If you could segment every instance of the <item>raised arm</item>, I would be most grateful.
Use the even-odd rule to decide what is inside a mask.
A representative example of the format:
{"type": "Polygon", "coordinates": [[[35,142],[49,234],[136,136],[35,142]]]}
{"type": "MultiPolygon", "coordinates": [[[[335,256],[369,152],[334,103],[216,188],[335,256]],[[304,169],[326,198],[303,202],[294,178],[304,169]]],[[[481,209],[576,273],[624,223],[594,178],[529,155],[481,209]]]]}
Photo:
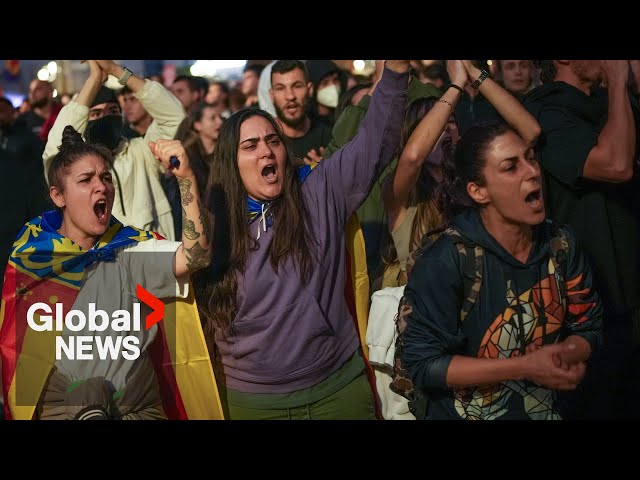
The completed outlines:
{"type": "MultiPolygon", "coordinates": [[[[450,86],[419,123],[409,138],[400,155],[397,166],[390,181],[385,182],[382,192],[383,198],[389,221],[389,226],[392,231],[403,216],[407,201],[418,180],[422,166],[429,155],[444,137],[445,127],[451,118],[456,105],[462,95],[462,91],[450,86]]],[[[452,84],[463,89],[468,79],[466,70],[460,59],[447,62],[447,68],[452,84]]]]}
{"type": "Polygon", "coordinates": [[[68,125],[73,126],[79,133],[84,134],[86,129],[89,115],[89,108],[108,75],[101,69],[99,64],[94,60],[88,60],[89,72],[89,76],[78,93],[77,97],[64,107],[61,110],[49,133],[43,156],[44,176],[47,180],[48,169],[52,159],[58,153],[62,140],[62,135],[64,128],[68,125]]]}
{"type": "Polygon", "coordinates": [[[375,72],[374,72],[372,84],[367,93],[370,97],[374,92],[382,77],[385,66],[385,60],[376,60],[375,63],[375,72]]]}
{"type": "MultiPolygon", "coordinates": [[[[533,145],[541,133],[541,128],[536,120],[522,105],[516,98],[489,77],[487,77],[478,87],[479,92],[487,99],[509,126],[513,128],[528,145],[533,145]]],[[[474,82],[481,76],[481,70],[474,66],[470,60],[462,60],[468,74],[469,81],[474,82]]]]}
{"type": "MultiPolygon", "coordinates": [[[[125,72],[124,67],[118,65],[112,60],[95,60],[105,74],[113,76],[118,79],[122,78],[125,72]]],[[[145,81],[134,74],[132,74],[128,79],[125,84],[134,94],[138,92],[144,85],[145,81]]]]}
{"type": "MultiPolygon", "coordinates": [[[[143,79],[133,74],[126,80],[126,86],[131,89],[134,95],[142,104],[153,120],[146,133],[144,138],[146,142],[174,137],[180,124],[186,115],[184,109],[178,99],[168,90],[157,82],[143,79]]],[[[124,68],[109,60],[97,60],[102,69],[109,74],[121,79],[125,72],[124,68]]],[[[155,168],[160,164],[152,162],[155,168]]]]}
{"type": "Polygon", "coordinates": [[[84,83],[75,100],[76,103],[83,106],[90,107],[98,92],[103,83],[107,80],[108,74],[102,70],[97,60],[89,60],[87,61],[90,71],[88,79],[84,83]]]}
{"type": "Polygon", "coordinates": [[[630,180],[633,176],[636,138],[635,124],[627,88],[627,84],[629,72],[629,60],[603,60],[602,68],[606,81],[608,93],[608,112],[607,121],[599,135],[597,143],[589,153],[584,166],[583,176],[588,179],[605,182],[618,183],[630,180]]]}
{"type": "Polygon", "coordinates": [[[212,220],[205,207],[201,204],[195,175],[190,166],[188,156],[181,142],[177,140],[159,140],[155,142],[149,142],[149,146],[156,159],[163,163],[164,168],[170,170],[176,177],[179,185],[182,209],[182,244],[176,252],[174,275],[178,278],[188,273],[192,273],[209,265],[212,255],[211,232],[212,220]],[[173,155],[181,162],[178,168],[171,167],[169,161],[173,155]]]}
{"type": "Polygon", "coordinates": [[[354,138],[331,156],[330,161],[324,161],[316,167],[317,173],[311,175],[305,184],[317,191],[327,192],[336,208],[336,213],[343,223],[356,210],[369,193],[373,183],[392,159],[398,148],[401,120],[405,109],[408,80],[409,62],[404,60],[387,60],[383,75],[372,97],[369,108],[354,138]]]}

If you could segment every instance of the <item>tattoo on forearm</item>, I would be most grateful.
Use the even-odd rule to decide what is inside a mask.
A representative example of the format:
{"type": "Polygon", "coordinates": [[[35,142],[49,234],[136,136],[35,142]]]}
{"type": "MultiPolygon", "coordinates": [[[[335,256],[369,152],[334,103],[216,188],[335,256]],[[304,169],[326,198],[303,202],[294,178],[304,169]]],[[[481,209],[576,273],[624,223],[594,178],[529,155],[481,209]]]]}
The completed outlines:
{"type": "Polygon", "coordinates": [[[178,181],[180,191],[181,201],[183,206],[188,206],[194,199],[194,195],[190,192],[192,181],[188,179],[180,178],[178,181]]]}
{"type": "Polygon", "coordinates": [[[180,189],[182,217],[182,234],[183,246],[188,270],[194,271],[208,266],[211,256],[210,240],[209,237],[211,229],[208,211],[202,205],[191,190],[194,181],[187,179],[178,179],[180,189]],[[196,222],[199,221],[202,225],[202,229],[196,229],[196,222]],[[195,220],[196,214],[196,208],[198,212],[198,220],[195,220]],[[190,206],[195,200],[195,205],[190,206]],[[186,212],[188,207],[189,213],[186,212]]]}
{"type": "Polygon", "coordinates": [[[195,230],[195,225],[193,221],[192,220],[184,219],[183,222],[183,233],[186,238],[190,240],[196,240],[200,237],[200,233],[195,230]]]}
{"type": "Polygon", "coordinates": [[[202,225],[203,229],[203,234],[206,239],[210,239],[210,218],[206,209],[202,204],[199,204],[199,219],[202,225]]]}
{"type": "Polygon", "coordinates": [[[208,251],[202,247],[199,243],[195,243],[191,248],[183,248],[186,253],[187,263],[187,269],[192,270],[203,268],[207,266],[209,262],[208,255],[208,251]]]}
{"type": "Polygon", "coordinates": [[[186,211],[184,207],[182,207],[182,216],[183,234],[187,239],[192,240],[197,240],[201,234],[196,230],[194,221],[189,219],[187,215],[186,211]]]}

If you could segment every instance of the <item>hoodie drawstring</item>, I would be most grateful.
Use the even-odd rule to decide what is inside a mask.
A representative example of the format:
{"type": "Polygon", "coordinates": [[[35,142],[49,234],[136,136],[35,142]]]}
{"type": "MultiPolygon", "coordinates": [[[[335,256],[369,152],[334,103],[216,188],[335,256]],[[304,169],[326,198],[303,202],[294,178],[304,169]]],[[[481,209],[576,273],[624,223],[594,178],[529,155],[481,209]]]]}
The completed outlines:
{"type": "MultiPolygon", "coordinates": [[[[266,217],[265,212],[266,214],[265,205],[261,203],[261,218],[258,223],[262,223],[262,227],[265,232],[267,231],[266,217]]],[[[258,233],[256,239],[257,240],[259,240],[261,235],[261,230],[259,225],[258,227],[258,233]]]]}

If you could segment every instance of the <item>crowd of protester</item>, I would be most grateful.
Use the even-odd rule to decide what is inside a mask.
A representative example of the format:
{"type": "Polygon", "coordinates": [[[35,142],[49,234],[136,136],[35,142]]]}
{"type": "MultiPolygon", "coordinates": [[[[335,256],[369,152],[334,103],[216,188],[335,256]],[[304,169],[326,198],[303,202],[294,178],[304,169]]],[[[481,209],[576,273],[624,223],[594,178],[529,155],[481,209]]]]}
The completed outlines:
{"type": "MultiPolygon", "coordinates": [[[[246,66],[239,83],[180,74],[169,86],[109,60],[88,60],[89,74],[80,90],[54,98],[51,83],[33,79],[24,106],[17,108],[0,96],[0,193],[5,212],[0,218],[0,346],[5,417],[46,419],[135,418],[314,419],[577,419],[636,418],[632,403],[640,390],[640,106],[640,60],[380,60],[369,76],[354,75],[328,60],[280,60],[246,66]],[[140,333],[141,356],[133,361],[54,361],[40,353],[24,315],[37,302],[84,310],[91,301],[109,311],[131,311],[136,283],[170,305],[187,347],[186,369],[170,354],[168,324],[140,333]],[[119,91],[104,86],[109,74],[120,81],[119,91]],[[161,375],[163,353],[175,369],[161,375]]],[[[122,335],[107,328],[102,337],[122,335]]]]}

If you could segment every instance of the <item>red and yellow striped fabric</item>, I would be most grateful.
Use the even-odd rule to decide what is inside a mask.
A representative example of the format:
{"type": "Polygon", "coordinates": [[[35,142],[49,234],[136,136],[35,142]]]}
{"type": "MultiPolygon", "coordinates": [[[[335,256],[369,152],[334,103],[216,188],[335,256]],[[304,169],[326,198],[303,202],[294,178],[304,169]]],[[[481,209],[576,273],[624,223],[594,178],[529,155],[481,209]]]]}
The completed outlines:
{"type": "Polygon", "coordinates": [[[357,214],[354,213],[345,224],[346,268],[347,272],[345,290],[345,298],[355,323],[355,327],[358,333],[366,365],[366,371],[376,404],[376,413],[379,419],[382,419],[380,401],[377,394],[374,372],[368,361],[368,348],[366,342],[366,334],[368,322],[369,304],[369,281],[366,257],[365,242],[357,214]]]}

